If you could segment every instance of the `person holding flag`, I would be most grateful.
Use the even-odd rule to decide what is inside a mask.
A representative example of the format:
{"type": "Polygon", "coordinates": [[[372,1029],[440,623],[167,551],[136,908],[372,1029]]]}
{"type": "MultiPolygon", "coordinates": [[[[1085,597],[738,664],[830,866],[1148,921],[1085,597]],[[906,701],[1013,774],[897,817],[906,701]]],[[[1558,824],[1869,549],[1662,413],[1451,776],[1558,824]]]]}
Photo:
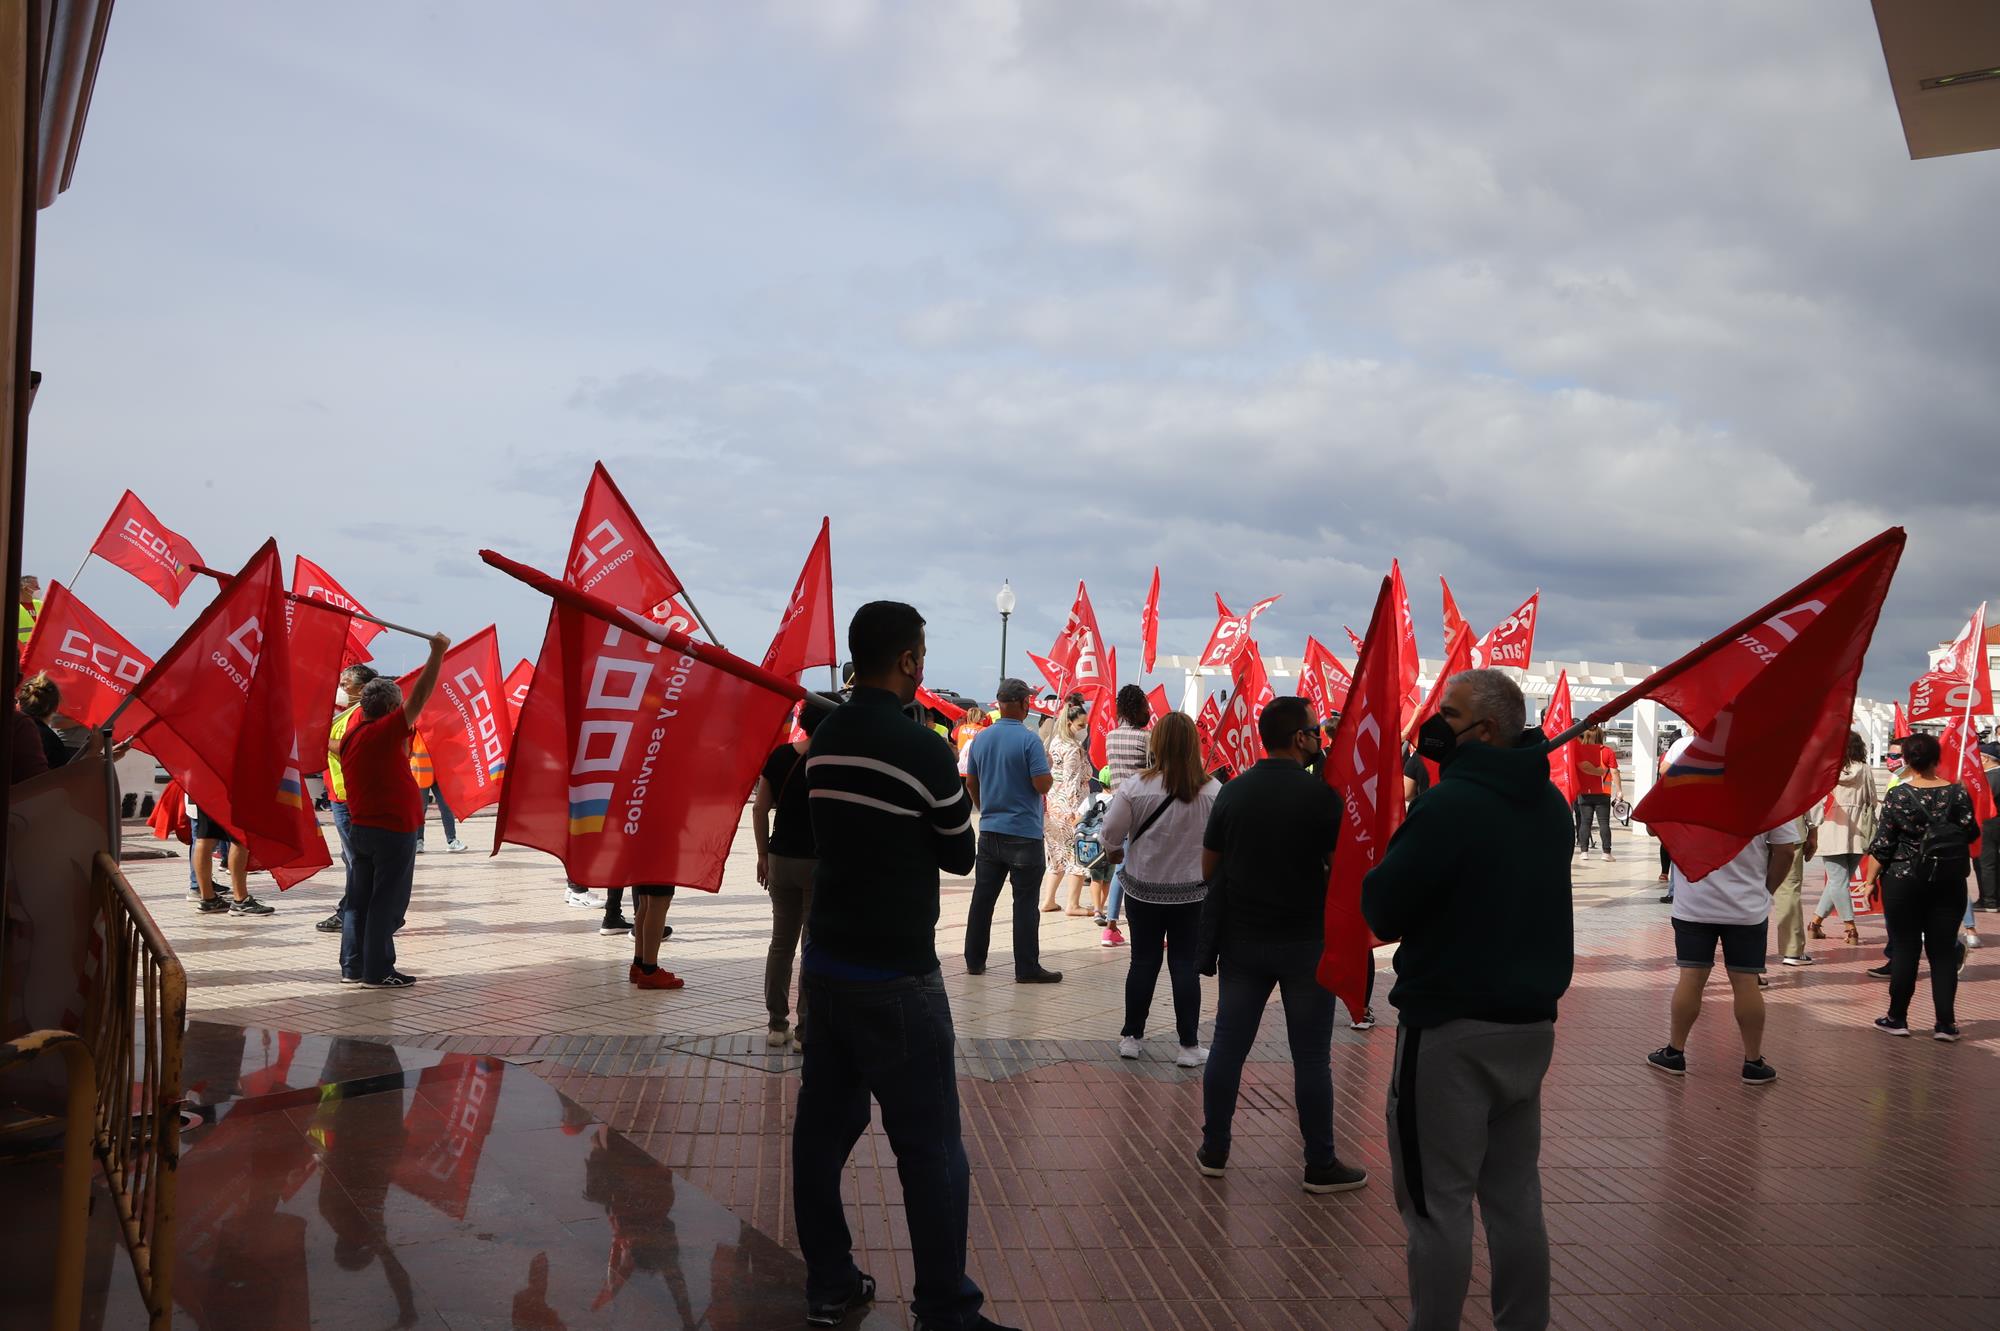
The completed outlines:
{"type": "MultiPolygon", "coordinates": [[[[343,891],[334,911],[314,925],[318,932],[343,934],[342,922],[352,885],[351,821],[340,754],[340,748],[347,730],[358,719],[361,691],[379,675],[372,667],[361,663],[352,663],[342,669],[338,678],[339,697],[342,705],[329,727],[323,782],[340,846],[343,869],[343,891]]],[[[354,958],[342,955],[343,974],[354,970],[357,963],[354,958]]]]}
{"type": "Polygon", "coordinates": [[[1449,678],[1437,711],[1420,727],[1417,753],[1440,767],[1439,784],[1412,808],[1362,885],[1361,911],[1375,936],[1398,943],[1390,1001],[1400,1012],[1387,1112],[1395,1195],[1406,1229],[1413,1328],[1458,1327],[1472,1269],[1472,1204],[1477,1197],[1491,1256],[1492,1313],[1495,1326],[1546,1327],[1550,1308],[1550,1263],[1540,1184],[1541,1087],[1552,1057],[1557,1004],[1571,983],[1574,955],[1571,891],[1572,820],[1567,800],[1550,779],[1545,737],[1528,726],[1521,688],[1499,668],[1462,671],[1449,678]]]}

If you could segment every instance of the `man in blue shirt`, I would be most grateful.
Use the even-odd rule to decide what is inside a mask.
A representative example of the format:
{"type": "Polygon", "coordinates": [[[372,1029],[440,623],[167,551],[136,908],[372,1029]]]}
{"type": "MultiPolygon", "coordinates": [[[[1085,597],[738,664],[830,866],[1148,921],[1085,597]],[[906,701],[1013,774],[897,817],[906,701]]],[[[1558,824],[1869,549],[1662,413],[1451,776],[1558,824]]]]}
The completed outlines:
{"type": "Polygon", "coordinates": [[[1053,781],[1046,751],[1039,738],[1024,725],[1032,692],[1023,680],[1003,679],[995,696],[1001,718],[972,741],[966,764],[966,790],[980,818],[974,886],[965,939],[966,970],[973,975],[984,973],[993,916],[1003,880],[1011,879],[1013,891],[1013,941],[1015,976],[1018,983],[1056,983],[1062,973],[1041,967],[1039,957],[1037,894],[1045,871],[1043,798],[1053,781]]]}

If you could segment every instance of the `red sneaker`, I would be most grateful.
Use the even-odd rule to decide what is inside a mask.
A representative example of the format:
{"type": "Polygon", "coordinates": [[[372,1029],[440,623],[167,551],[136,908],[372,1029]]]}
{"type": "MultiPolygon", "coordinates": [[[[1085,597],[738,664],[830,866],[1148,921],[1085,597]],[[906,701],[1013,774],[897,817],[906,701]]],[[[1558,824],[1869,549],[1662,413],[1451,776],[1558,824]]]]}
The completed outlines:
{"type": "Polygon", "coordinates": [[[650,974],[637,970],[632,982],[641,989],[664,990],[680,989],[684,987],[685,981],[673,973],[663,969],[657,969],[650,974]]]}

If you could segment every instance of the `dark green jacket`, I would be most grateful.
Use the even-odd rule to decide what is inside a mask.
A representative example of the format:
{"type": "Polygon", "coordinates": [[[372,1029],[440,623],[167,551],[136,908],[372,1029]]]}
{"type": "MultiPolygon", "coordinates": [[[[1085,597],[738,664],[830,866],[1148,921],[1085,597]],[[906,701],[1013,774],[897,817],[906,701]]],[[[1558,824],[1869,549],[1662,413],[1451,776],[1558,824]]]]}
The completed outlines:
{"type": "Polygon", "coordinates": [[[1362,882],[1362,913],[1377,938],[1401,943],[1393,961],[1398,978],[1389,996],[1405,1026],[1426,1027],[1464,1018],[1511,1023],[1551,1020],[1572,976],[1571,859],[1574,838],[1571,808],[1550,780],[1542,732],[1530,729],[1515,749],[1464,743],[1437,786],[1416,800],[1381,862],[1362,882]]]}

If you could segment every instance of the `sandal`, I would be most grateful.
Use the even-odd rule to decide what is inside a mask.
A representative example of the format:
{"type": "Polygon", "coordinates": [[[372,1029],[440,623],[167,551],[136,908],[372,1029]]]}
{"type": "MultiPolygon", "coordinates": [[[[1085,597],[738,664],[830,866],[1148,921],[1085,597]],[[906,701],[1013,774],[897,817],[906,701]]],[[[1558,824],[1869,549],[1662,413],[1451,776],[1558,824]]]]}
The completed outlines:
{"type": "Polygon", "coordinates": [[[1063,908],[1057,903],[1052,901],[1043,904],[1039,909],[1044,913],[1057,912],[1063,908]]]}
{"type": "Polygon", "coordinates": [[[1850,921],[1845,924],[1845,943],[1852,945],[1859,945],[1862,941],[1856,924],[1850,921]]]}
{"type": "Polygon", "coordinates": [[[1807,928],[1810,938],[1821,939],[1825,937],[1822,927],[1824,920],[1824,916],[1816,914],[1811,917],[1807,928]]]}

